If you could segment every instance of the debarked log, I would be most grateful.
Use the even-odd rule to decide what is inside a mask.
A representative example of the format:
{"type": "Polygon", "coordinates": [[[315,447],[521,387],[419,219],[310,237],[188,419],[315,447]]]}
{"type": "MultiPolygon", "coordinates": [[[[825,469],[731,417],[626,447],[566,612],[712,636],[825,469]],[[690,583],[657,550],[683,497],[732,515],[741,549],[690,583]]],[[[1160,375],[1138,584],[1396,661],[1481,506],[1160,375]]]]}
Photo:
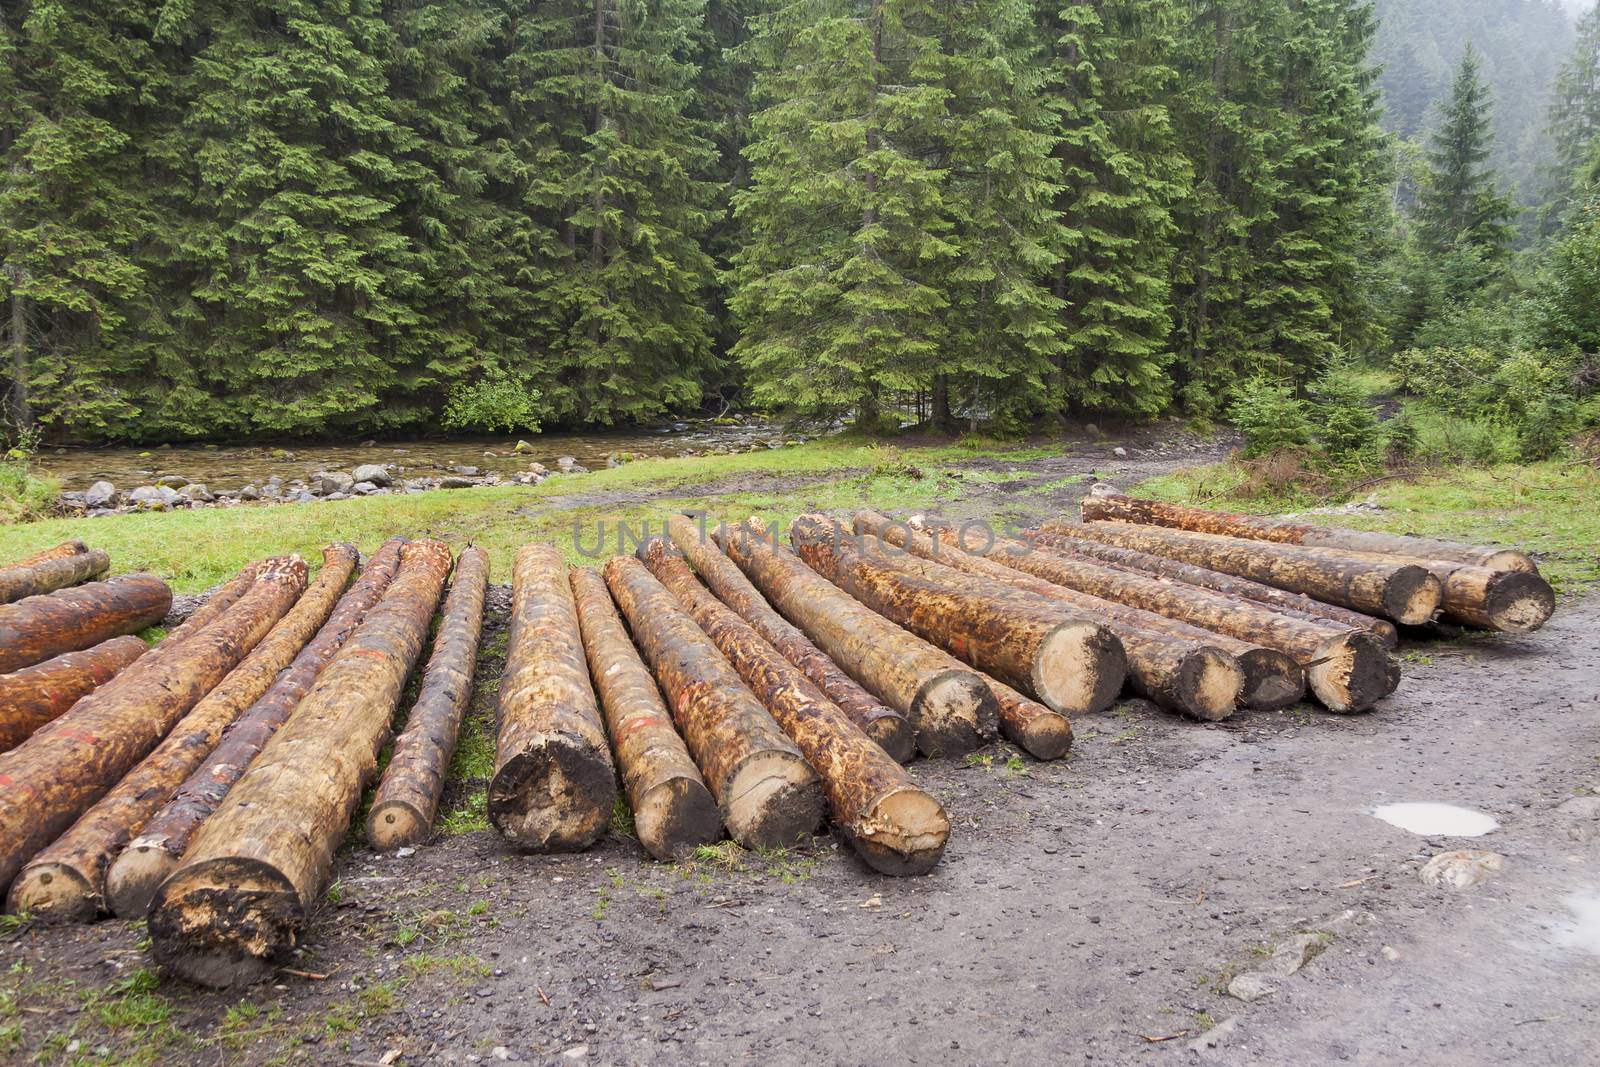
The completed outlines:
{"type": "Polygon", "coordinates": [[[268,961],[292,950],[330,873],[333,854],[344,836],[363,789],[374,775],[404,683],[419,657],[451,563],[450,549],[439,541],[421,540],[404,545],[399,571],[382,599],[325,669],[288,722],[280,728],[196,836],[179,867],[160,887],[149,909],[149,928],[154,958],[163,969],[200,984],[222,987],[246,983],[266,973],[268,961]]]}
{"type": "Polygon", "coordinates": [[[83,651],[65,653],[43,662],[0,677],[0,752],[10,751],[44,725],[65,713],[81,698],[108,681],[147,651],[145,641],[135,636],[129,635],[108,640],[83,651]]]}
{"type": "Polygon", "coordinates": [[[724,825],[735,842],[747,848],[774,848],[792,845],[815,830],[823,815],[824,796],[817,776],[794,744],[702,630],[637,559],[615,556],[605,564],[603,576],[663,691],[680,730],[717,801],[724,825]]]}
{"type": "Polygon", "coordinates": [[[109,570],[110,560],[106,551],[93,550],[40,561],[28,565],[0,568],[0,603],[7,603],[30,596],[41,595],[79,584],[104,574],[109,570]]]}
{"type": "Polygon", "coordinates": [[[6,568],[27,567],[48,561],[88,552],[89,548],[82,540],[72,539],[35,553],[25,558],[1,565],[6,568]]]}
{"type": "Polygon", "coordinates": [[[134,573],[0,605],[0,673],[15,671],[65,653],[87,649],[115,637],[134,633],[160,621],[171,607],[172,592],[164,581],[151,575],[134,573]]]}

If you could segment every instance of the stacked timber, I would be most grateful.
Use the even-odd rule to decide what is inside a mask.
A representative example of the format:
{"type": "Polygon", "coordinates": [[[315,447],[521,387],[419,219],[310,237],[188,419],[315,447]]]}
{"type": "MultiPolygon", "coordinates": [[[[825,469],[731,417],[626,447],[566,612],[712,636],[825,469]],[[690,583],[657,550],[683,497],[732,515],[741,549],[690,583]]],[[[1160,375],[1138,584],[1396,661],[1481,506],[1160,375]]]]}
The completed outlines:
{"type": "Polygon", "coordinates": [[[801,558],[819,574],[879,614],[975,666],[1028,693],[1059,713],[1076,714],[1101,710],[1113,703],[1126,676],[1126,657],[1120,641],[1101,624],[1045,605],[1003,601],[961,587],[910,574],[864,552],[836,523],[818,516],[801,516],[790,525],[790,539],[801,558]]]}
{"type": "Polygon", "coordinates": [[[815,831],[823,814],[824,796],[817,776],[798,749],[717,648],[669,592],[636,558],[615,556],[604,565],[604,578],[666,697],[680,731],[715,798],[730,838],[747,849],[790,846],[815,831]]]}
{"type": "Polygon", "coordinates": [[[110,864],[212,750],[225,729],[268,688],[326,620],[353,573],[358,555],[353,545],[335,544],[326,547],[318,577],[237,667],[187,713],[153,751],[107,793],[60,838],[36,855],[21,871],[9,890],[8,909],[49,920],[89,920],[105,909],[105,881],[110,864]]]}
{"type": "Polygon", "coordinates": [[[0,752],[10,751],[44,725],[68,711],[78,700],[109,680],[146,652],[147,646],[140,637],[130,635],[110,639],[83,651],[68,652],[32,666],[0,676],[0,752]]]}
{"type": "Polygon", "coordinates": [[[616,777],[600,712],[586,663],[577,610],[564,558],[552,545],[525,545],[517,553],[513,575],[513,605],[506,662],[500,685],[496,761],[487,801],[490,821],[511,844],[530,851],[582,850],[596,841],[605,830],[616,799],[616,777]]]}
{"type": "Polygon", "coordinates": [[[1419,583],[1415,574],[1423,572],[1438,589],[1432,603],[1446,621],[1505,632],[1529,632],[1543,625],[1554,611],[1554,592],[1525,555],[1510,550],[1480,548],[1443,541],[1326,528],[1275,520],[1263,520],[1119,496],[1087,497],[1082,506],[1086,522],[1072,531],[1044,523],[1043,529],[1164,556],[1257,581],[1409,625],[1430,621],[1435,611],[1426,610],[1426,583],[1419,583]]]}
{"type": "Polygon", "coordinates": [[[838,666],[887,705],[905,716],[916,732],[918,750],[928,756],[964,754],[983,746],[994,735],[999,709],[994,692],[978,674],[942,650],[886,619],[807,566],[753,519],[736,527],[721,526],[716,535],[719,544],[774,607],[799,628],[838,666]]]}
{"type": "Polygon", "coordinates": [[[135,633],[160,621],[171,607],[172,592],[164,581],[148,574],[132,574],[0,604],[0,672],[11,672],[69,652],[82,651],[118,636],[135,633]]]}
{"type": "Polygon", "coordinates": [[[722,653],[804,755],[821,780],[835,827],[871,867],[888,875],[913,875],[928,872],[943,854],[950,824],[941,805],[913,783],[906,771],[861,730],[800,671],[739,616],[703,587],[683,560],[668,552],[662,540],[651,539],[639,549],[639,557],[722,653]]]}
{"type": "Polygon", "coordinates": [[[291,950],[330,874],[332,858],[389,737],[392,720],[404,683],[419,657],[452,561],[447,546],[425,539],[404,545],[399,570],[381,601],[323,671],[287,723],[280,727],[195,837],[178,868],[161,885],[149,909],[149,928],[154,956],[163,968],[202,985],[233,986],[262,975],[272,959],[291,950]]]}
{"type": "Polygon", "coordinates": [[[144,916],[158,886],[175,868],[201,826],[219,806],[273,735],[289,718],[325,668],[388,589],[399,565],[403,539],[393,539],[382,546],[364,566],[360,577],[339,600],[328,620],[266,691],[230,725],[217,745],[110,867],[106,881],[106,898],[111,911],[120,918],[132,919],[144,916]]]}
{"type": "Polygon", "coordinates": [[[748,579],[703,531],[686,516],[678,515],[668,520],[667,529],[670,539],[714,593],[800,671],[874,741],[900,763],[910,760],[916,751],[915,730],[903,715],[888,707],[832,662],[804,633],[775,610],[748,579]]]}
{"type": "Polygon", "coordinates": [[[672,723],[671,715],[651,674],[632,643],[602,576],[591,568],[574,568],[569,573],[591,676],[598,691],[640,844],[657,860],[674,860],[722,837],[722,825],[718,808],[683,740],[672,723]]]}
{"type": "Polygon", "coordinates": [[[90,550],[80,541],[71,541],[18,563],[0,568],[0,603],[7,603],[27,597],[46,594],[99,577],[109,570],[110,562],[108,554],[100,550],[90,550]]]}

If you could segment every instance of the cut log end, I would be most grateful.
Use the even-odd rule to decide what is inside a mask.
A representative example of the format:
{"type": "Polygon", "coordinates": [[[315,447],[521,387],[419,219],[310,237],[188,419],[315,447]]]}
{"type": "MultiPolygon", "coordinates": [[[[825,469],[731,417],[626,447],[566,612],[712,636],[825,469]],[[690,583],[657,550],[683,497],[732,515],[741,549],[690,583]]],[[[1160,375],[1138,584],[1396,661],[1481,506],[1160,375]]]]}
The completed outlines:
{"type": "Polygon", "coordinates": [[[1490,624],[1497,630],[1513,633],[1525,633],[1539,629],[1554,613],[1555,599],[1552,587],[1539,575],[1521,570],[1500,572],[1491,580],[1484,603],[1484,611],[1490,624]]]}
{"type": "Polygon", "coordinates": [[[917,749],[926,757],[958,756],[981,748],[992,739],[998,719],[998,705],[992,691],[975,675],[967,671],[955,670],[935,675],[919,688],[911,703],[910,718],[915,727],[917,749]]]}
{"type": "Polygon", "coordinates": [[[160,885],[178,865],[179,857],[158,842],[135,840],[114,862],[107,876],[106,903],[111,913],[119,918],[130,920],[143,918],[160,885]]]}
{"type": "Polygon", "coordinates": [[[528,851],[574,851],[589,847],[604,833],[616,796],[615,774],[609,763],[597,757],[594,749],[580,739],[561,735],[549,736],[543,744],[528,747],[511,757],[495,772],[487,794],[489,820],[512,846],[528,851]]]}
{"type": "Polygon", "coordinates": [[[1088,622],[1069,622],[1061,625],[1047,635],[1033,664],[1033,686],[1039,699],[1056,711],[1065,714],[1095,713],[1109,707],[1117,697],[1126,676],[1126,660],[1120,642],[1102,626],[1088,622]]]}
{"type": "Polygon", "coordinates": [[[99,914],[101,901],[95,889],[84,876],[70,865],[53,862],[44,862],[26,867],[16,877],[8,893],[7,910],[17,914],[26,913],[36,920],[53,923],[92,921],[99,914]]]}
{"type": "Polygon", "coordinates": [[[898,715],[882,715],[868,723],[865,731],[869,737],[893,759],[902,764],[909,762],[916,754],[916,731],[908,720],[898,715]]]}
{"type": "Polygon", "coordinates": [[[399,799],[390,799],[375,803],[369,812],[366,827],[366,836],[371,847],[379,851],[388,851],[425,842],[432,834],[431,820],[411,804],[399,799]]]}
{"type": "Polygon", "coordinates": [[[936,865],[944,852],[950,829],[948,818],[942,806],[930,795],[918,788],[904,788],[882,797],[864,814],[859,824],[846,832],[859,855],[875,870],[892,876],[912,876],[926,873],[936,865]]]}
{"type": "Polygon", "coordinates": [[[221,989],[242,987],[269,977],[275,960],[292,950],[305,918],[303,905],[291,882],[275,869],[257,861],[221,857],[187,866],[162,885],[151,905],[149,927],[154,958],[161,969],[196,984],[221,989]]]}
{"type": "Polygon", "coordinates": [[[722,806],[729,835],[745,848],[767,849],[792,846],[815,832],[824,814],[824,799],[816,773],[796,754],[766,749],[749,758],[728,777],[722,806]]]}
{"type": "Polygon", "coordinates": [[[1478,565],[1492,570],[1524,572],[1538,575],[1538,568],[1531,558],[1519,551],[1507,549],[1491,551],[1482,558],[1474,561],[1478,565]]]}
{"type": "Polygon", "coordinates": [[[1330,712],[1353,713],[1364,711],[1392,691],[1398,680],[1387,654],[1378,640],[1368,635],[1352,632],[1332,636],[1319,647],[1315,662],[1306,671],[1309,689],[1330,712]]]}
{"type": "Polygon", "coordinates": [[[681,858],[700,846],[716,843],[722,836],[721,816],[709,791],[699,778],[678,777],[662,781],[640,798],[633,811],[635,829],[641,844],[654,859],[666,861],[681,858]]]}
{"type": "Polygon", "coordinates": [[[1406,625],[1419,625],[1431,619],[1438,612],[1443,596],[1443,589],[1441,581],[1424,567],[1407,565],[1398,569],[1383,591],[1383,604],[1386,614],[1396,622],[1406,625]]]}
{"type": "Polygon", "coordinates": [[[1058,714],[1041,714],[1028,723],[1013,740],[1033,758],[1044,761],[1062,758],[1071,748],[1074,738],[1071,722],[1066,716],[1058,714]]]}
{"type": "Polygon", "coordinates": [[[1246,707],[1257,710],[1277,710],[1291,705],[1302,699],[1307,691],[1305,673],[1291,657],[1279,650],[1259,647],[1238,652],[1235,657],[1243,674],[1243,686],[1240,693],[1240,700],[1246,707]]]}
{"type": "Polygon", "coordinates": [[[1181,702],[1182,710],[1193,717],[1207,721],[1219,721],[1230,716],[1237,705],[1244,683],[1243,671],[1232,656],[1213,648],[1200,647],[1185,656],[1178,673],[1177,682],[1180,691],[1175,695],[1181,702]]]}

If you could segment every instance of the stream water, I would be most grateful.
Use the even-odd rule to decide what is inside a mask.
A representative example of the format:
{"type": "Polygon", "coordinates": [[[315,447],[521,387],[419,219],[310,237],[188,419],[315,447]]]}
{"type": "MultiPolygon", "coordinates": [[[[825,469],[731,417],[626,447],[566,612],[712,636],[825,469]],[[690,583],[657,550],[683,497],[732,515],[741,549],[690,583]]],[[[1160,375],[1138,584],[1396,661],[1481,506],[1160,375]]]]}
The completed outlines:
{"type": "Polygon", "coordinates": [[[36,459],[36,467],[59,480],[66,491],[82,491],[100,479],[127,491],[168,474],[177,474],[215,490],[235,490],[247,484],[260,484],[276,473],[286,482],[322,471],[346,471],[365,463],[397,464],[414,476],[434,475],[462,465],[508,474],[526,469],[535,460],[554,470],[560,457],[570,456],[589,469],[605,467],[609,456],[629,453],[634,458],[742,451],[786,440],[781,426],[760,421],[726,426],[704,421],[611,432],[553,433],[520,437],[534,448],[531,454],[514,454],[518,437],[470,437],[432,440],[236,446],[174,445],[155,448],[45,448],[36,459]]]}

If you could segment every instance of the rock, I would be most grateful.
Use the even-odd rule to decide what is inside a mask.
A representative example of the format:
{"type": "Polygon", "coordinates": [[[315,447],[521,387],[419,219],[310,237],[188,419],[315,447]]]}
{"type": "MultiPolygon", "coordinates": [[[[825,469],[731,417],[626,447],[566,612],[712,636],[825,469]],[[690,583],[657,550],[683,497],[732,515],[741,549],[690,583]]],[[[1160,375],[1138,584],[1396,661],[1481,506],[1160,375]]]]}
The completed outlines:
{"type": "Polygon", "coordinates": [[[363,464],[354,468],[351,475],[354,482],[368,482],[375,486],[389,486],[392,482],[392,476],[387,468],[378,464],[363,464]]]}
{"type": "Polygon", "coordinates": [[[434,487],[432,482],[429,479],[423,478],[405,480],[402,487],[408,492],[419,492],[428,490],[434,487]]]}
{"type": "Polygon", "coordinates": [[[190,480],[180,474],[165,474],[156,479],[155,486],[176,489],[182,488],[190,484],[190,480]]]}
{"type": "Polygon", "coordinates": [[[109,507],[116,501],[117,491],[115,485],[107,480],[99,480],[92,484],[90,488],[83,494],[85,505],[91,507],[109,507]]]}
{"type": "Polygon", "coordinates": [[[589,468],[586,467],[580,464],[576,464],[566,469],[566,473],[573,474],[580,474],[589,473],[589,468]]]}
{"type": "Polygon", "coordinates": [[[262,493],[260,488],[253,484],[247,484],[239,490],[237,495],[240,500],[253,501],[261,499],[262,493]]]}
{"type": "Polygon", "coordinates": [[[1401,954],[1391,946],[1385,945],[1381,947],[1380,952],[1383,958],[1391,962],[1396,962],[1401,958],[1401,954]]]}
{"type": "Polygon", "coordinates": [[[153,510],[160,510],[165,506],[162,500],[160,489],[152,485],[145,485],[136,488],[126,495],[126,503],[142,509],[153,510]]]}
{"type": "Polygon", "coordinates": [[[512,451],[517,454],[523,455],[532,454],[535,450],[534,446],[524,440],[519,439],[514,447],[512,451]]]}
{"type": "Polygon", "coordinates": [[[181,495],[192,502],[205,503],[214,503],[216,498],[204,483],[192,483],[183,487],[180,491],[181,495]]]}
{"type": "Polygon", "coordinates": [[[548,468],[540,462],[531,462],[527,468],[528,472],[542,476],[548,473],[548,468]]]}
{"type": "Polygon", "coordinates": [[[1468,849],[1441,853],[1431,858],[1421,869],[1420,878],[1426,885],[1465,889],[1480,884],[1504,868],[1505,859],[1502,855],[1484,850],[1472,850],[1468,849]]]}
{"type": "Polygon", "coordinates": [[[482,470],[478,467],[467,465],[458,465],[451,468],[453,473],[462,477],[471,478],[482,476],[482,470]]]}
{"type": "Polygon", "coordinates": [[[316,498],[313,494],[306,490],[302,489],[292,494],[287,498],[290,503],[306,503],[313,502],[316,498]]]}
{"type": "Polygon", "coordinates": [[[447,476],[439,480],[439,488],[446,489],[456,489],[472,487],[478,484],[472,479],[467,477],[451,475],[453,476],[447,476]]]}
{"type": "Polygon", "coordinates": [[[608,469],[612,469],[623,466],[623,461],[618,458],[614,453],[613,455],[608,455],[606,464],[608,469]]]}
{"type": "Polygon", "coordinates": [[[557,462],[558,468],[564,472],[569,471],[577,465],[576,457],[570,456],[560,456],[557,462]]]}
{"type": "Polygon", "coordinates": [[[1237,1025],[1237,1017],[1230,1017],[1207,1031],[1194,1040],[1188,1043],[1188,1049],[1193,1052],[1200,1053],[1216,1049],[1228,1041],[1234,1033],[1237,1025]]]}
{"type": "Polygon", "coordinates": [[[351,494],[339,492],[324,495],[321,499],[325,501],[336,501],[351,499],[351,494]]]}
{"type": "Polygon", "coordinates": [[[360,447],[365,448],[371,448],[376,447],[377,443],[376,440],[369,440],[371,439],[361,442],[360,447]]]}
{"type": "Polygon", "coordinates": [[[1256,972],[1269,977],[1285,978],[1295,973],[1306,963],[1321,953],[1326,946],[1328,938],[1322,934],[1307,933],[1298,935],[1276,947],[1264,965],[1256,972]]]}
{"type": "Polygon", "coordinates": [[[1229,995],[1247,1003],[1252,1003],[1276,992],[1276,987],[1271,984],[1267,976],[1259,972],[1252,971],[1235,976],[1229,983],[1227,989],[1229,995]]]}
{"type": "Polygon", "coordinates": [[[358,481],[352,488],[353,495],[367,495],[378,490],[378,486],[369,481],[358,481]]]}
{"type": "Polygon", "coordinates": [[[283,480],[281,476],[277,474],[273,474],[266,480],[269,485],[281,486],[283,480]]]}
{"type": "Polygon", "coordinates": [[[310,488],[314,492],[319,492],[325,495],[342,494],[348,494],[358,479],[349,474],[342,472],[322,472],[313,477],[310,488]]]}
{"type": "Polygon", "coordinates": [[[1127,451],[1124,447],[1118,446],[1113,449],[1114,455],[1120,458],[1125,458],[1129,455],[1127,451]]]}

